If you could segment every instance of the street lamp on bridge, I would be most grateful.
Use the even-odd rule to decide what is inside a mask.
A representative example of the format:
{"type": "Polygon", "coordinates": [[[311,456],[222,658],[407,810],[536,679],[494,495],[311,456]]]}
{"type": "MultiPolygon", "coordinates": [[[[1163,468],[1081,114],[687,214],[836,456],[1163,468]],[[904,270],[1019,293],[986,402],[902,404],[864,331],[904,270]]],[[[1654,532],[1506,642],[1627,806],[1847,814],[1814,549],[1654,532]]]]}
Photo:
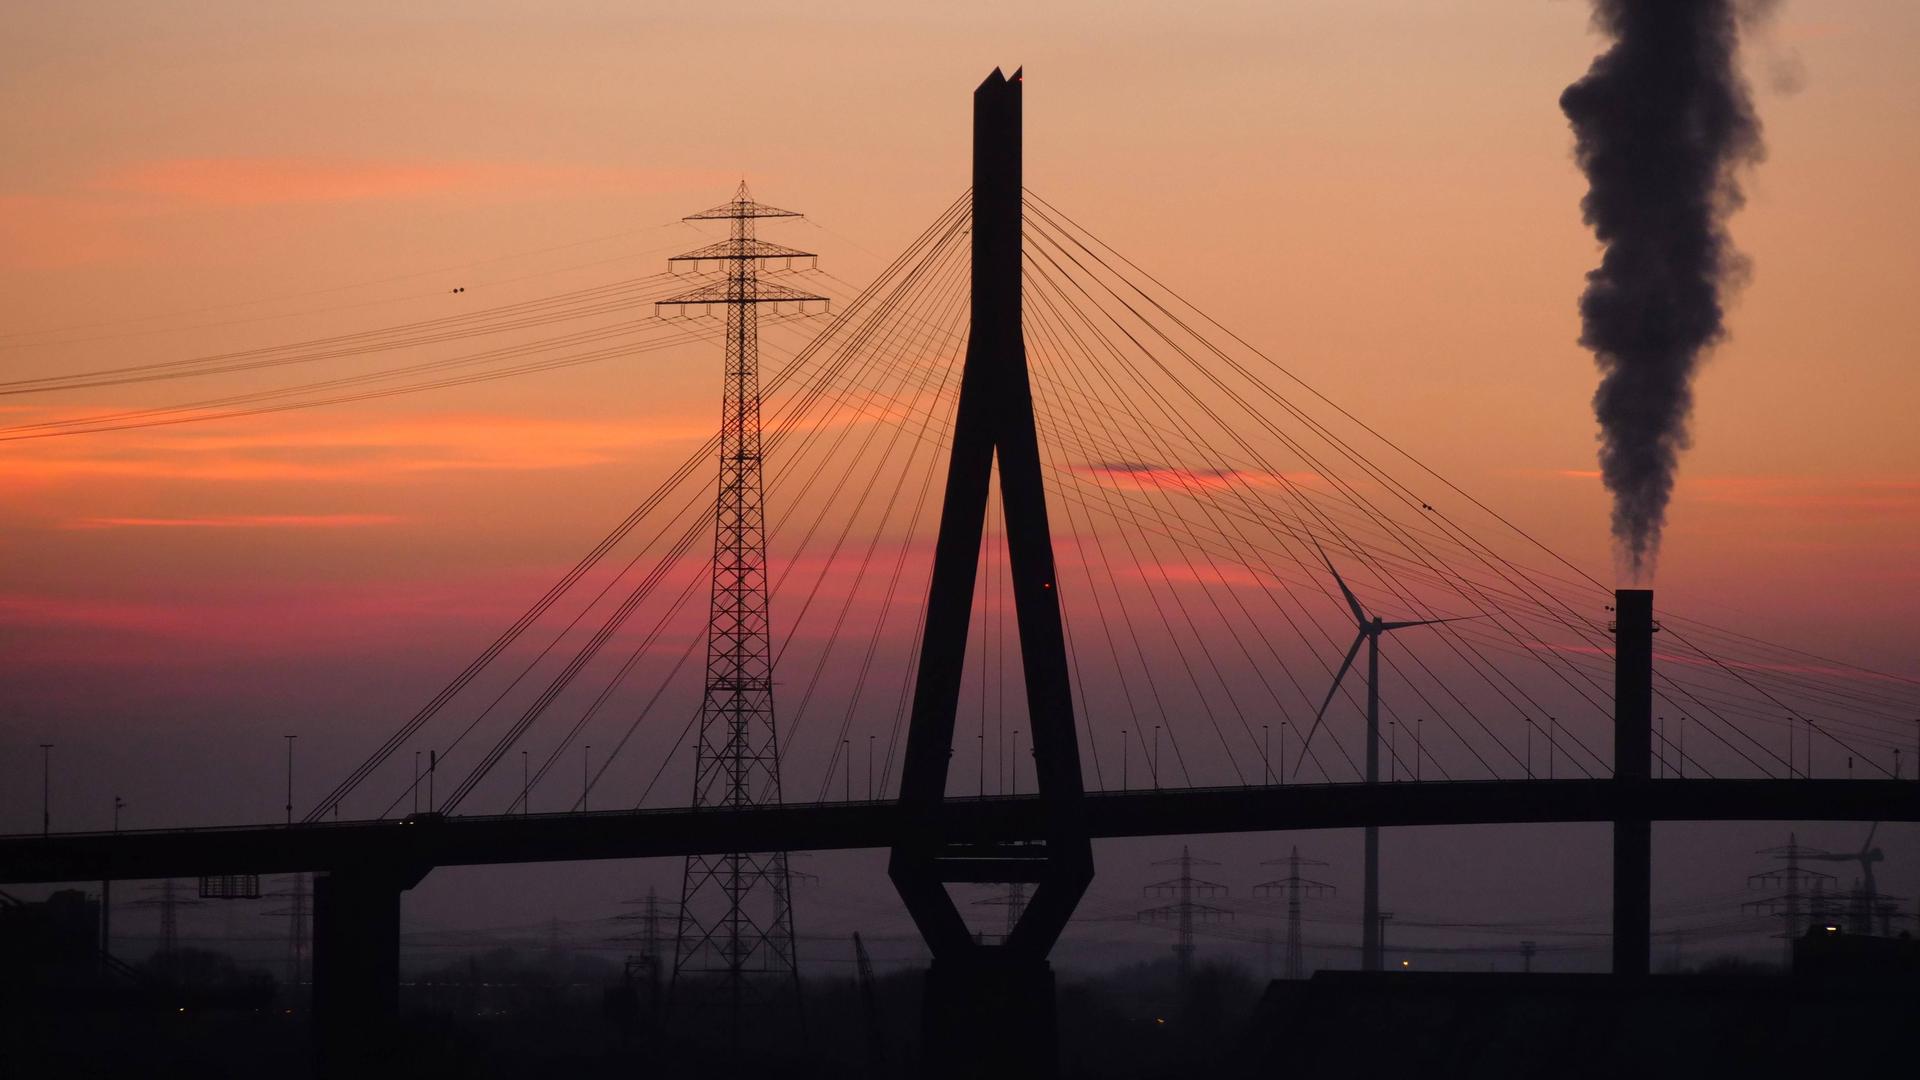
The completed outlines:
{"type": "Polygon", "coordinates": [[[43,837],[50,833],[50,751],[54,744],[48,743],[39,744],[43,758],[43,837]]]}
{"type": "Polygon", "coordinates": [[[290,734],[282,736],[286,741],[286,785],[285,818],[287,826],[292,826],[293,805],[294,745],[298,736],[290,734]]]}

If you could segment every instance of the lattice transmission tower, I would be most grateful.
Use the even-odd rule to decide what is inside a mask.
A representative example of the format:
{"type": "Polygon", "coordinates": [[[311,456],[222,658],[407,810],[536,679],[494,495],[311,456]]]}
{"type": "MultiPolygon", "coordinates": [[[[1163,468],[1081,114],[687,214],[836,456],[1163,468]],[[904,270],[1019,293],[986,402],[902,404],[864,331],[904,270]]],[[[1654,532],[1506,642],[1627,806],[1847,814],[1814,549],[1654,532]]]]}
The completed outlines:
{"type": "Polygon", "coordinates": [[[1178,877],[1144,886],[1143,895],[1150,897],[1173,898],[1175,903],[1142,910],[1136,916],[1143,922],[1176,923],[1179,941],[1173,947],[1179,976],[1183,982],[1191,976],[1195,952],[1194,927],[1197,922],[1218,922],[1232,919],[1232,911],[1198,901],[1224,897],[1229,893],[1225,885],[1192,877],[1191,870],[1196,865],[1208,866],[1219,865],[1209,860],[1194,858],[1184,845],[1178,859],[1161,860],[1151,864],[1158,866],[1178,865],[1180,872],[1178,877]]]}
{"type": "Polygon", "coordinates": [[[1298,980],[1305,976],[1304,947],[1301,929],[1303,899],[1333,894],[1334,886],[1305,878],[1299,873],[1303,867],[1326,867],[1325,861],[1302,858],[1296,845],[1290,849],[1290,855],[1285,860],[1267,860],[1261,865],[1284,865],[1289,869],[1286,877],[1261,883],[1254,887],[1254,895],[1263,898],[1284,898],[1287,903],[1287,929],[1285,979],[1298,980]]]}
{"type": "MultiPolygon", "coordinates": [[[[763,218],[798,217],[798,213],[755,203],[743,181],[732,200],[684,219],[729,223],[729,238],[670,259],[699,273],[713,263],[725,277],[658,303],[662,315],[725,309],[725,367],[705,688],[695,752],[693,806],[737,808],[781,802],[781,779],[772,682],[773,647],[769,611],[757,325],[762,305],[826,306],[826,298],[758,279],[763,263],[815,259],[814,254],[756,239],[754,223],[763,218]]],[[[733,1033],[740,1031],[742,1009],[790,991],[799,1000],[788,864],[785,852],[755,852],[689,857],[685,862],[669,1004],[725,1009],[733,1033]]]]}
{"type": "Polygon", "coordinates": [[[1796,835],[1790,833],[1788,844],[1760,850],[1757,854],[1768,855],[1785,864],[1748,877],[1749,889],[1780,889],[1775,895],[1741,904],[1743,910],[1778,916],[1783,920],[1783,932],[1777,936],[1785,940],[1785,964],[1791,968],[1793,941],[1799,938],[1811,920],[1823,918],[1832,912],[1825,888],[1836,881],[1833,876],[1803,866],[1802,862],[1812,857],[1826,855],[1824,851],[1799,845],[1796,835]]]}
{"type": "Polygon", "coordinates": [[[660,899],[651,886],[645,899],[625,900],[624,904],[640,906],[639,912],[624,913],[615,917],[617,921],[641,923],[640,931],[613,937],[612,941],[639,943],[639,952],[628,954],[624,966],[624,981],[630,986],[643,979],[647,990],[646,1015],[652,1018],[659,1009],[662,977],[662,941],[661,924],[663,920],[660,899]]]}
{"type": "Polygon", "coordinates": [[[178,922],[178,907],[200,904],[198,899],[183,899],[177,894],[175,879],[169,878],[147,886],[142,891],[155,895],[134,901],[135,906],[157,908],[159,919],[158,946],[151,962],[170,980],[177,980],[180,969],[178,922]]]}
{"type": "Polygon", "coordinates": [[[289,1000],[296,998],[306,977],[310,888],[309,876],[303,873],[297,873],[284,880],[286,887],[265,895],[275,898],[288,900],[288,906],[265,912],[268,917],[279,917],[288,919],[288,930],[285,966],[286,974],[286,990],[289,1000]]]}

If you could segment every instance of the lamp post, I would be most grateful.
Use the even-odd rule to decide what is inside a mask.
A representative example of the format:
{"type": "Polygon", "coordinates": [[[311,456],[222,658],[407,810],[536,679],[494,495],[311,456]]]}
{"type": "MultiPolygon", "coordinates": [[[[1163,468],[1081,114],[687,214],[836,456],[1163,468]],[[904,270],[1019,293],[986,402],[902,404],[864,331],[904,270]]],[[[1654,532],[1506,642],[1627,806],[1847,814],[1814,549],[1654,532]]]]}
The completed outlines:
{"type": "Polygon", "coordinates": [[[43,837],[50,833],[50,751],[54,744],[48,743],[39,744],[43,757],[43,837]]]}
{"type": "Polygon", "coordinates": [[[1019,729],[1014,729],[1012,733],[1012,745],[1010,753],[1011,786],[1011,794],[1018,795],[1018,738],[1020,733],[1019,729]]]}
{"type": "Polygon", "coordinates": [[[583,813],[588,810],[589,782],[589,768],[591,744],[584,744],[582,760],[582,786],[581,809],[583,813]]]}
{"type": "Polygon", "coordinates": [[[868,801],[873,801],[875,797],[874,778],[874,752],[876,736],[869,734],[869,750],[867,758],[867,787],[868,801]]]}
{"type": "Polygon", "coordinates": [[[293,802],[294,750],[294,745],[297,735],[283,735],[286,742],[286,796],[285,807],[286,823],[290,828],[292,824],[293,802]]]}
{"type": "Polygon", "coordinates": [[[523,816],[530,816],[530,759],[528,751],[522,750],[523,762],[523,816]]]}
{"type": "MultiPolygon", "coordinates": [[[[100,945],[101,961],[103,966],[111,950],[112,941],[111,932],[111,913],[112,907],[111,892],[112,878],[104,878],[101,883],[100,945]]],[[[123,799],[116,794],[113,798],[112,807],[112,831],[117,835],[120,825],[120,813],[125,804],[123,799]]]]}
{"type": "Polygon", "coordinates": [[[1151,762],[1151,769],[1152,785],[1155,790],[1159,789],[1158,774],[1158,762],[1161,725],[1155,724],[1154,729],[1154,735],[1153,752],[1151,762]]]}
{"type": "Polygon", "coordinates": [[[1271,786],[1271,762],[1269,742],[1270,738],[1269,724],[1262,724],[1263,786],[1271,786]]]}

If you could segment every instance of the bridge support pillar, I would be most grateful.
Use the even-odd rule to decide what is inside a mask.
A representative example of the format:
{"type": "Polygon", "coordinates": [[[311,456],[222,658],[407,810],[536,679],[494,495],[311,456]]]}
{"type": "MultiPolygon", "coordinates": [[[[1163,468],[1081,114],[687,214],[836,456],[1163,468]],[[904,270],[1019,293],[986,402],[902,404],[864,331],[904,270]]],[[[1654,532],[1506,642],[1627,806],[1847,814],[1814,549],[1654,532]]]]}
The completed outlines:
{"type": "Polygon", "coordinates": [[[1614,783],[1619,787],[1613,831],[1613,973],[1625,976],[1645,976],[1650,970],[1651,826],[1645,810],[1644,794],[1651,776],[1652,672],[1654,622],[1651,589],[1619,589],[1615,595],[1615,643],[1616,647],[1614,783]]]}
{"type": "Polygon", "coordinates": [[[923,1016],[921,1075],[940,1080],[970,1080],[979,1076],[1015,1080],[1051,1080],[1058,1071],[1054,977],[1049,962],[985,945],[955,958],[936,957],[926,976],[923,1016]]]}
{"type": "Polygon", "coordinates": [[[323,1075],[340,1076],[386,1057],[398,1013],[400,893],[418,883],[425,872],[405,873],[382,867],[336,871],[315,876],[313,898],[313,1033],[323,1075]]]}
{"type": "Polygon", "coordinates": [[[995,70],[974,92],[971,318],[899,792],[900,820],[888,872],[935,959],[926,984],[924,1074],[939,1077],[1052,1077],[1057,1071],[1052,973],[1046,959],[1094,874],[1070,676],[1022,326],[1022,75],[995,70]],[[943,816],[981,543],[996,459],[1040,814],[1029,836],[993,838],[1001,850],[991,855],[947,833],[943,816]],[[985,945],[971,932],[947,887],[948,883],[1028,882],[1034,890],[1000,945],[985,945]]]}

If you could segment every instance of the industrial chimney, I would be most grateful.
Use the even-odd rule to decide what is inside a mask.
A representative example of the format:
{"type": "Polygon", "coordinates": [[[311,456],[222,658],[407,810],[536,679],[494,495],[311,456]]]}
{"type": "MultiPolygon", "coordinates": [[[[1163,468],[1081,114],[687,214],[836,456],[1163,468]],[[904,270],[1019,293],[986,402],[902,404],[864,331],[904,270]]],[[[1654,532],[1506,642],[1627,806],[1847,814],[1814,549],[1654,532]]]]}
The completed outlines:
{"type": "Polygon", "coordinates": [[[1616,975],[1641,976],[1649,973],[1650,939],[1650,826],[1644,794],[1651,775],[1652,637],[1656,630],[1650,589],[1618,589],[1615,594],[1615,708],[1614,781],[1617,787],[1613,842],[1613,970],[1616,975]]]}

